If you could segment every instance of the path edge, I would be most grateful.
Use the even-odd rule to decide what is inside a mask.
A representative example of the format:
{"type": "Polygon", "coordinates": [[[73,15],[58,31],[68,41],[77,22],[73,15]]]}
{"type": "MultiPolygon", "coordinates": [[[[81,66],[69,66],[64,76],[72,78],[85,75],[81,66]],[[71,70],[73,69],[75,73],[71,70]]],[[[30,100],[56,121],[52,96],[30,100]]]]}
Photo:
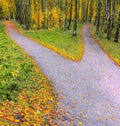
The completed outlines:
{"type": "Polygon", "coordinates": [[[76,62],[81,61],[83,59],[84,51],[84,43],[83,30],[85,26],[82,27],[80,31],[80,34],[82,38],[82,54],[79,54],[76,58],[74,55],[74,57],[70,55],[69,55],[65,52],[64,52],[61,50],[55,47],[50,45],[50,44],[47,45],[38,40],[24,34],[21,30],[17,28],[15,24],[12,22],[10,23],[13,23],[15,25],[17,32],[30,40],[37,43],[38,44],[56,53],[66,59],[76,62]]]}
{"type": "MultiPolygon", "coordinates": [[[[30,61],[33,65],[35,69],[36,72],[41,72],[46,79],[51,82],[53,93],[54,91],[54,97],[55,95],[56,102],[53,109],[55,109],[52,111],[54,112],[50,114],[54,117],[54,114],[56,114],[56,109],[58,105],[58,94],[55,88],[55,86],[53,82],[47,77],[43,71],[40,66],[38,66],[37,62],[35,62],[34,58],[28,55],[26,51],[23,49],[25,48],[23,48],[18,44],[14,41],[16,40],[14,40],[10,37],[10,33],[8,31],[7,27],[5,23],[6,23],[6,21],[3,23],[5,27],[5,32],[8,37],[14,44],[20,48],[23,53],[30,61]]],[[[19,30],[18,31],[20,34],[19,30]]]]}
{"type": "Polygon", "coordinates": [[[88,25],[88,31],[90,34],[90,35],[100,47],[105,54],[114,62],[114,64],[120,67],[120,63],[118,63],[114,57],[107,51],[106,51],[100,42],[93,34],[90,30],[90,28],[94,25],[89,24],[91,25],[88,25]]]}

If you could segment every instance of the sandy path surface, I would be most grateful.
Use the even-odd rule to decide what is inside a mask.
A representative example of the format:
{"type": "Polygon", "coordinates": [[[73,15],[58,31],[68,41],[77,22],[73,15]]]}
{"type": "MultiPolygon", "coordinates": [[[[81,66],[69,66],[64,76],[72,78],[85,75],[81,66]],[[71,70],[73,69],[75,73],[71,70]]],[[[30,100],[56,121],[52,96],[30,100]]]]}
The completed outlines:
{"type": "Polygon", "coordinates": [[[58,109],[62,111],[62,116],[56,118],[56,122],[62,126],[96,126],[120,126],[120,67],[116,66],[113,61],[109,59],[107,55],[103,52],[99,46],[95,41],[90,35],[88,31],[88,27],[86,26],[83,31],[84,42],[85,46],[85,52],[82,60],[77,63],[69,60],[65,59],[52,51],[32,41],[18,33],[12,24],[8,24],[7,27],[8,32],[11,38],[28,53],[32,57],[33,57],[36,62],[42,69],[49,79],[53,81],[55,88],[58,93],[60,105],[59,104],[58,109]]]}

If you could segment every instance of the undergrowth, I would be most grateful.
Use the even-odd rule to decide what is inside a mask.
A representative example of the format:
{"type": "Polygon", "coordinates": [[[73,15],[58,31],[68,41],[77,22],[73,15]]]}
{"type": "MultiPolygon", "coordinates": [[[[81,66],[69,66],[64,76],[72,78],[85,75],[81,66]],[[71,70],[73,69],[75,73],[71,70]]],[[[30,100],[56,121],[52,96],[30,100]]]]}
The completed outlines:
{"type": "Polygon", "coordinates": [[[22,33],[27,36],[31,38],[32,38],[38,42],[60,54],[63,55],[63,56],[73,60],[78,60],[82,58],[84,48],[83,50],[83,41],[81,33],[82,25],[80,24],[78,25],[77,32],[77,36],[75,37],[72,36],[72,30],[73,30],[72,25],[70,30],[63,31],[65,30],[58,28],[50,29],[42,30],[44,29],[37,30],[31,29],[33,30],[24,30],[21,26],[16,23],[15,23],[22,33]]]}
{"type": "Polygon", "coordinates": [[[52,84],[39,69],[35,64],[31,58],[26,55],[22,49],[17,46],[14,42],[9,39],[5,32],[5,28],[3,22],[0,22],[0,125],[8,126],[19,125],[26,126],[38,124],[36,125],[46,125],[48,124],[47,115],[50,118],[54,110],[54,106],[56,102],[55,97],[55,93],[54,93],[52,84]]]}

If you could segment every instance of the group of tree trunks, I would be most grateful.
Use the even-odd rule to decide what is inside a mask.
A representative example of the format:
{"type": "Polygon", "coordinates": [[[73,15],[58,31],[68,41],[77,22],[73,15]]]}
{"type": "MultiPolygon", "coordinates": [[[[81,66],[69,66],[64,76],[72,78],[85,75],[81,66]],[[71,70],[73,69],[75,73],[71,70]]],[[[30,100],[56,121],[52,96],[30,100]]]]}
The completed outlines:
{"type": "Polygon", "coordinates": [[[120,32],[119,34],[120,24],[120,0],[103,0],[105,1],[98,0],[97,6],[97,10],[96,19],[94,24],[96,25],[96,34],[106,33],[106,37],[108,40],[112,39],[112,35],[113,36],[115,37],[113,38],[115,42],[118,42],[119,36],[120,32]]]}
{"type": "Polygon", "coordinates": [[[64,28],[64,30],[68,30],[71,28],[71,24],[73,27],[73,31],[72,35],[75,36],[77,35],[77,23],[85,23],[89,22],[90,23],[94,22],[96,26],[96,34],[102,35],[102,33],[106,33],[106,39],[114,39],[115,42],[118,42],[119,35],[120,21],[120,0],[0,0],[0,18],[5,17],[3,16],[8,16],[15,19],[22,25],[24,25],[25,29],[35,28],[40,29],[44,29],[56,27],[64,28]]]}

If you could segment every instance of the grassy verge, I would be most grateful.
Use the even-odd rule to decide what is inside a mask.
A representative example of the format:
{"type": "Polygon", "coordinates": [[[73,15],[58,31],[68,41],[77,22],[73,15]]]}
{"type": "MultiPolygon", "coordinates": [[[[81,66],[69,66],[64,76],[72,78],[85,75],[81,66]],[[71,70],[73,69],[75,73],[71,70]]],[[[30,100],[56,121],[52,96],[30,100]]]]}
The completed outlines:
{"type": "Polygon", "coordinates": [[[0,24],[0,102],[0,125],[8,126],[19,125],[25,126],[34,125],[45,125],[48,123],[46,119],[46,116],[50,116],[53,112],[54,107],[55,103],[55,95],[53,92],[53,87],[50,81],[46,78],[42,72],[40,72],[38,67],[34,64],[33,60],[26,55],[18,46],[7,37],[4,29],[4,25],[1,21],[0,24]]]}
{"type": "Polygon", "coordinates": [[[110,57],[111,58],[119,65],[120,65],[120,42],[118,43],[115,42],[111,40],[107,40],[106,38],[106,34],[102,34],[101,36],[95,34],[95,28],[93,25],[93,28],[92,26],[90,30],[92,34],[96,39],[97,41],[98,39],[98,43],[102,46],[103,49],[110,57]]]}
{"type": "Polygon", "coordinates": [[[82,25],[78,25],[78,30],[77,35],[78,33],[77,37],[73,37],[72,34],[72,27],[70,31],[65,31],[62,29],[56,29],[40,30],[26,30],[22,29],[20,25],[16,24],[17,26],[23,34],[33,39],[41,44],[46,47],[53,50],[63,56],[72,60],[78,60],[82,58],[84,48],[83,50],[83,41],[82,36],[80,32],[82,25]]]}

